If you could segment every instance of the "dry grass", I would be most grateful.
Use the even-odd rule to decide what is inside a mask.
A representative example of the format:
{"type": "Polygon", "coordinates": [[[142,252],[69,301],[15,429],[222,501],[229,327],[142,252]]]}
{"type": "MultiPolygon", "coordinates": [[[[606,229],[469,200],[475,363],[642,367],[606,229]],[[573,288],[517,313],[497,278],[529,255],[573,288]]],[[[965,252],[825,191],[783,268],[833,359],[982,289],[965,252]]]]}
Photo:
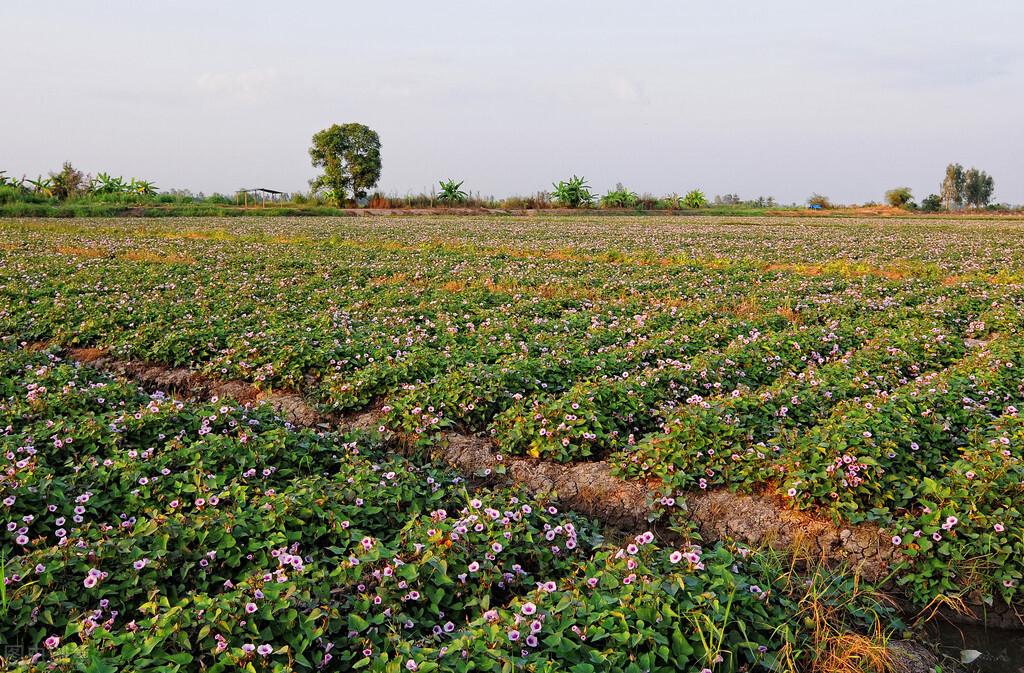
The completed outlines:
{"type": "Polygon", "coordinates": [[[308,244],[312,243],[312,239],[304,237],[275,236],[269,239],[271,243],[280,244],[308,244]]]}
{"type": "Polygon", "coordinates": [[[776,308],[775,313],[789,321],[791,323],[799,325],[803,323],[803,318],[800,313],[787,306],[781,306],[776,308]]]}
{"type": "Polygon", "coordinates": [[[62,254],[80,257],[91,258],[99,258],[108,256],[108,251],[104,249],[87,247],[65,246],[59,246],[55,249],[62,254]]]}
{"type": "Polygon", "coordinates": [[[884,278],[891,280],[904,280],[908,278],[919,278],[935,276],[935,270],[927,266],[908,264],[894,264],[886,266],[877,266],[845,260],[837,260],[823,264],[783,263],[773,263],[761,266],[762,270],[768,272],[782,272],[811,277],[826,274],[836,275],[848,278],[858,278],[869,276],[884,278]]]}
{"type": "Polygon", "coordinates": [[[867,634],[853,630],[844,611],[845,604],[856,601],[881,605],[892,604],[889,598],[861,584],[859,573],[829,567],[824,557],[800,556],[793,555],[780,571],[780,585],[787,587],[786,593],[797,601],[799,608],[792,621],[810,637],[803,645],[803,656],[799,656],[792,644],[787,644],[780,653],[787,670],[798,670],[813,673],[895,673],[898,662],[889,646],[890,635],[885,629],[883,619],[875,619],[873,628],[867,634]],[[853,586],[842,584],[851,581],[853,586]]]}
{"type": "Polygon", "coordinates": [[[70,352],[70,356],[73,360],[84,363],[93,362],[106,355],[107,350],[100,348],[82,348],[72,349],[70,352]]]}
{"type": "Polygon", "coordinates": [[[415,279],[407,273],[402,272],[384,276],[375,277],[370,281],[370,285],[374,287],[394,286],[403,285],[410,285],[414,283],[415,279]]]}
{"type": "Polygon", "coordinates": [[[728,311],[739,318],[752,318],[761,315],[761,308],[758,299],[754,296],[748,296],[733,304],[728,311]]]}
{"type": "Polygon", "coordinates": [[[914,617],[914,624],[923,624],[928,622],[935,618],[941,612],[948,612],[962,616],[972,616],[973,613],[960,596],[940,594],[934,598],[914,617]]]}
{"type": "Polygon", "coordinates": [[[161,234],[161,238],[172,240],[180,239],[191,240],[209,240],[224,241],[237,240],[239,237],[225,231],[217,230],[192,230],[186,231],[161,234]]]}

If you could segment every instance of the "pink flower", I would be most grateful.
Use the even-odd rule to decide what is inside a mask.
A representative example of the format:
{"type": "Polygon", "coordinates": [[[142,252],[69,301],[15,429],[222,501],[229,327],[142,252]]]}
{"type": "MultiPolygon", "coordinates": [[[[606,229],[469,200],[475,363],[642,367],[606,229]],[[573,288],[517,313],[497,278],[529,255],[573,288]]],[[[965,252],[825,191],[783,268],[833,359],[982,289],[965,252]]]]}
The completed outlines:
{"type": "Polygon", "coordinates": [[[257,652],[262,656],[266,657],[271,653],[273,649],[271,645],[264,643],[257,648],[257,652]]]}
{"type": "Polygon", "coordinates": [[[245,606],[245,612],[249,614],[256,612],[258,606],[253,602],[248,602],[245,606]]]}
{"type": "Polygon", "coordinates": [[[44,645],[47,649],[52,650],[58,647],[60,642],[60,637],[56,635],[52,635],[44,640],[44,645]]]}
{"type": "Polygon", "coordinates": [[[1001,523],[996,523],[993,527],[995,531],[999,533],[1004,532],[1005,528],[1003,524],[1001,523]]]}
{"type": "Polygon", "coordinates": [[[681,560],[683,556],[681,552],[677,550],[671,553],[669,557],[670,563],[677,564],[681,560]]]}
{"type": "Polygon", "coordinates": [[[531,602],[527,602],[522,605],[521,610],[523,614],[528,616],[532,615],[536,613],[536,605],[531,602]]]}
{"type": "Polygon", "coordinates": [[[893,545],[898,546],[902,544],[902,539],[900,536],[896,535],[891,538],[891,540],[893,545]]]}

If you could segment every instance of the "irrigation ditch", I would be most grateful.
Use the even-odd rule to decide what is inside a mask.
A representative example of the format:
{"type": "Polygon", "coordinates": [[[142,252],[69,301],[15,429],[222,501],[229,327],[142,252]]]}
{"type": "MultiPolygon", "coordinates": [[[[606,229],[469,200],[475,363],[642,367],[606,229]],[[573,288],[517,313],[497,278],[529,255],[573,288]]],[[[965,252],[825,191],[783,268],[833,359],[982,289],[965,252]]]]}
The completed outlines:
{"type": "MultiPolygon", "coordinates": [[[[739,493],[718,489],[683,494],[686,515],[707,542],[728,538],[756,547],[768,546],[791,556],[842,565],[871,582],[885,582],[900,554],[880,528],[868,524],[839,525],[831,519],[788,508],[773,495],[739,493]]],[[[658,483],[624,479],[613,475],[608,462],[561,463],[498,454],[489,438],[452,432],[430,453],[433,460],[444,461],[468,477],[476,479],[513,482],[536,494],[552,494],[565,507],[594,518],[612,530],[627,534],[650,530],[668,544],[678,540],[652,495],[659,493],[658,483]]],[[[330,429],[369,429],[378,427],[382,415],[377,409],[347,414],[321,413],[298,392],[262,390],[244,381],[216,379],[190,369],[119,359],[97,348],[74,348],[65,352],[69,360],[133,382],[149,392],[160,391],[188,399],[229,398],[246,405],[269,404],[282,419],[298,427],[330,429]]],[[[930,629],[944,649],[952,652],[1001,642],[1003,652],[1024,654],[1024,615],[1011,608],[994,608],[977,601],[968,603],[966,612],[942,608],[934,614],[936,625],[930,629]]],[[[929,647],[918,642],[900,640],[889,645],[901,673],[932,672],[940,662],[929,647]]],[[[912,620],[918,613],[902,600],[891,582],[883,586],[892,592],[896,602],[912,620]]],[[[1006,671],[1001,659],[971,670],[1006,671]]],[[[395,450],[410,454],[412,444],[398,439],[395,450]]],[[[944,662],[943,671],[950,671],[949,662],[944,662]]]]}

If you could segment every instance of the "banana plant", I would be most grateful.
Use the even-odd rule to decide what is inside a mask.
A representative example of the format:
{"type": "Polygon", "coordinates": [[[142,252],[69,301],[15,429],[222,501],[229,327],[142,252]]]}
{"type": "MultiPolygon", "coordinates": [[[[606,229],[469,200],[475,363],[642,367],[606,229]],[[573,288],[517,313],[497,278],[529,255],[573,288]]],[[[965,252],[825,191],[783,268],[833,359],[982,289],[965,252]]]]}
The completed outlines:
{"type": "Polygon", "coordinates": [[[572,208],[591,205],[594,200],[594,196],[590,191],[590,187],[586,182],[584,177],[578,177],[573,175],[571,179],[567,181],[561,181],[553,184],[553,188],[552,197],[563,205],[572,208]]]}
{"type": "Polygon", "coordinates": [[[35,192],[47,198],[53,198],[53,181],[51,177],[46,177],[39,175],[35,181],[30,179],[26,181],[32,187],[35,192]]]}
{"type": "Polygon", "coordinates": [[[606,195],[601,198],[601,206],[607,208],[635,208],[639,203],[639,195],[620,185],[616,190],[610,190],[606,195]]]}
{"type": "Polygon", "coordinates": [[[683,198],[683,204],[686,208],[695,209],[706,207],[708,203],[707,199],[703,192],[698,189],[694,189],[687,193],[683,198]]]}
{"type": "Polygon", "coordinates": [[[442,192],[437,196],[438,200],[448,204],[465,202],[468,196],[466,192],[460,189],[464,181],[457,182],[450,178],[447,180],[438,181],[442,192]]]}
{"type": "Polygon", "coordinates": [[[89,188],[91,192],[99,194],[120,194],[127,192],[127,186],[122,177],[113,177],[105,173],[99,173],[92,181],[89,188]]]}
{"type": "Polygon", "coordinates": [[[126,189],[131,193],[148,196],[156,193],[157,188],[151,181],[139,180],[132,177],[126,189]]]}

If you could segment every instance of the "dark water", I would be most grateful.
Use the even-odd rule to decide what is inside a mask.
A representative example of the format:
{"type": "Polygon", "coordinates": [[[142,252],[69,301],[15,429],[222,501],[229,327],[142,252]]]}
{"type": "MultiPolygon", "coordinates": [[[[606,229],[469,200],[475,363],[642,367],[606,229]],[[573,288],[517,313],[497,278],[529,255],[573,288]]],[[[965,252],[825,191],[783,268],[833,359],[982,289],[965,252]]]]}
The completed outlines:
{"type": "Polygon", "coordinates": [[[937,627],[937,638],[945,652],[955,659],[959,660],[961,650],[976,650],[982,652],[981,656],[965,669],[973,673],[1024,673],[1024,631],[1016,631],[944,624],[937,627]]]}

